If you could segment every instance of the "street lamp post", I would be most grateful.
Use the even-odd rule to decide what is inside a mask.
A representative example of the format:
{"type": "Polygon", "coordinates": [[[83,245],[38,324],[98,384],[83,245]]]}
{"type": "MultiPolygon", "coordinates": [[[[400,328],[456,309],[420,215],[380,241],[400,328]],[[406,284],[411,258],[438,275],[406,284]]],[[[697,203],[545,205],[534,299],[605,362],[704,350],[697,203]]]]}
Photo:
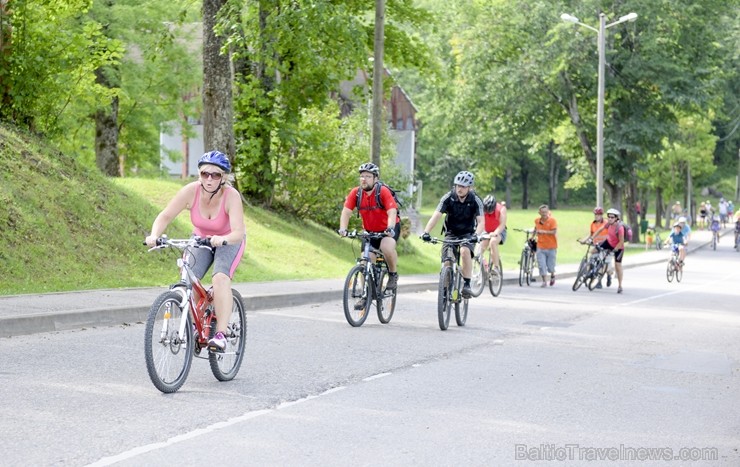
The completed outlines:
{"type": "Polygon", "coordinates": [[[603,171],[604,161],[604,137],[603,139],[605,87],[604,81],[605,69],[605,33],[607,28],[629,21],[634,21],[638,15],[633,12],[621,17],[616,21],[607,25],[606,22],[606,16],[603,12],[599,16],[599,27],[598,29],[583,23],[576,17],[566,13],[561,14],[562,21],[574,23],[596,32],[598,36],[598,83],[597,106],[597,129],[596,144],[597,148],[596,163],[596,177],[597,181],[596,194],[596,206],[603,207],[604,175],[603,171]]]}

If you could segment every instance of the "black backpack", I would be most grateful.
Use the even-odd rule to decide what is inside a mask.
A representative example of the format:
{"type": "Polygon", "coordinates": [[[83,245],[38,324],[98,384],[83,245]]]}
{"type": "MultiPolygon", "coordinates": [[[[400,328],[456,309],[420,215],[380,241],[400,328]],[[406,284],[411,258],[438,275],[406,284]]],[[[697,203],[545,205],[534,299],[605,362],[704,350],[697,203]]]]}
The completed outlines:
{"type": "MultiPolygon", "coordinates": [[[[385,209],[382,203],[380,195],[381,188],[384,187],[388,188],[396,203],[398,207],[399,215],[401,207],[403,206],[398,197],[396,192],[391,187],[380,181],[377,181],[374,187],[375,191],[376,204],[380,209],[385,209]]],[[[358,187],[357,194],[356,208],[359,216],[360,205],[361,201],[362,189],[358,187]]]]}

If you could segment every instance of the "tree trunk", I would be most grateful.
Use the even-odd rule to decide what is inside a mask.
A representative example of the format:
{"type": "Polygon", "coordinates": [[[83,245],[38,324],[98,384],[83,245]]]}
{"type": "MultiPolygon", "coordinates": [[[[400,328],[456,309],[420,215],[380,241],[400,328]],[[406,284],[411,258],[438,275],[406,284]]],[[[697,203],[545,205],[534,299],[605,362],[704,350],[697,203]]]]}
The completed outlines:
{"type": "Polygon", "coordinates": [[[203,105],[204,147],[205,151],[218,150],[225,153],[233,162],[235,151],[235,142],[233,126],[232,77],[229,54],[221,51],[225,43],[223,39],[215,34],[214,29],[219,11],[226,4],[226,0],[204,0],[202,12],[203,20],[203,105]]]}
{"type": "Polygon", "coordinates": [[[656,210],[655,219],[655,224],[656,228],[657,228],[662,226],[662,217],[664,213],[664,209],[662,197],[662,190],[659,186],[656,190],[656,205],[655,212],[656,210]]]}
{"type": "Polygon", "coordinates": [[[627,218],[633,232],[632,243],[639,243],[640,241],[639,221],[636,209],[636,203],[638,199],[637,190],[637,178],[635,173],[630,178],[627,188],[626,204],[627,218]]]}
{"type": "Polygon", "coordinates": [[[529,173],[528,169],[522,167],[520,176],[522,185],[522,209],[526,210],[528,207],[529,200],[528,185],[528,181],[529,173]]]}
{"type": "Polygon", "coordinates": [[[554,141],[551,141],[548,145],[547,154],[549,165],[549,193],[548,199],[550,209],[556,209],[557,207],[558,184],[559,174],[559,162],[558,157],[554,150],[554,141]]]}
{"type": "Polygon", "coordinates": [[[384,30],[385,0],[376,0],[374,48],[373,80],[372,87],[372,132],[371,159],[379,168],[381,164],[381,146],[383,122],[383,103],[384,99],[383,86],[383,79],[384,69],[383,65],[384,45],[384,30]]]}
{"type": "Polygon", "coordinates": [[[505,192],[505,200],[507,209],[512,206],[511,199],[512,179],[513,177],[512,172],[510,167],[507,167],[505,174],[506,185],[505,192]]]}

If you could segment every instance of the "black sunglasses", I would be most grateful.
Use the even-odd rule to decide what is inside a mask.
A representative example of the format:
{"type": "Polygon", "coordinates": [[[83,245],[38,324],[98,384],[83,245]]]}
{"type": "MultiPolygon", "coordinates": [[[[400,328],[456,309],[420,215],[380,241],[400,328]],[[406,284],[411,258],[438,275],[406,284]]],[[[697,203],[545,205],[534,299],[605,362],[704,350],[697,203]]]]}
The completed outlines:
{"type": "Polygon", "coordinates": [[[219,180],[222,178],[223,174],[220,172],[215,172],[201,171],[200,173],[200,177],[204,179],[212,178],[214,180],[219,180]]]}

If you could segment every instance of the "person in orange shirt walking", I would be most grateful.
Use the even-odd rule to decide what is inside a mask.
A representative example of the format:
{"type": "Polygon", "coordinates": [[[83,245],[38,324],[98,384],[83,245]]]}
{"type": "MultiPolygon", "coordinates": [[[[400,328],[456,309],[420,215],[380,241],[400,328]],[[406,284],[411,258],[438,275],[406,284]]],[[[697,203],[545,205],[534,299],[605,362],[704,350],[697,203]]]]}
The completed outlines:
{"type": "MultiPolygon", "coordinates": [[[[607,237],[607,231],[603,228],[607,225],[607,221],[603,218],[604,211],[602,207],[597,207],[593,210],[594,216],[594,220],[590,225],[590,236],[593,240],[593,245],[601,244],[607,237]]],[[[607,270],[607,287],[610,287],[612,282],[613,267],[611,263],[611,255],[607,257],[608,272],[607,270]]],[[[595,288],[600,289],[602,288],[601,278],[595,288]]],[[[595,254],[596,253],[596,249],[592,248],[590,253],[595,254]]]]}
{"type": "Polygon", "coordinates": [[[554,286],[555,282],[555,272],[557,249],[557,222],[550,212],[548,205],[544,204],[539,207],[539,217],[534,220],[535,225],[534,229],[537,236],[537,260],[540,274],[542,281],[541,287],[547,287],[547,273],[550,272],[550,286],[554,286]]]}

